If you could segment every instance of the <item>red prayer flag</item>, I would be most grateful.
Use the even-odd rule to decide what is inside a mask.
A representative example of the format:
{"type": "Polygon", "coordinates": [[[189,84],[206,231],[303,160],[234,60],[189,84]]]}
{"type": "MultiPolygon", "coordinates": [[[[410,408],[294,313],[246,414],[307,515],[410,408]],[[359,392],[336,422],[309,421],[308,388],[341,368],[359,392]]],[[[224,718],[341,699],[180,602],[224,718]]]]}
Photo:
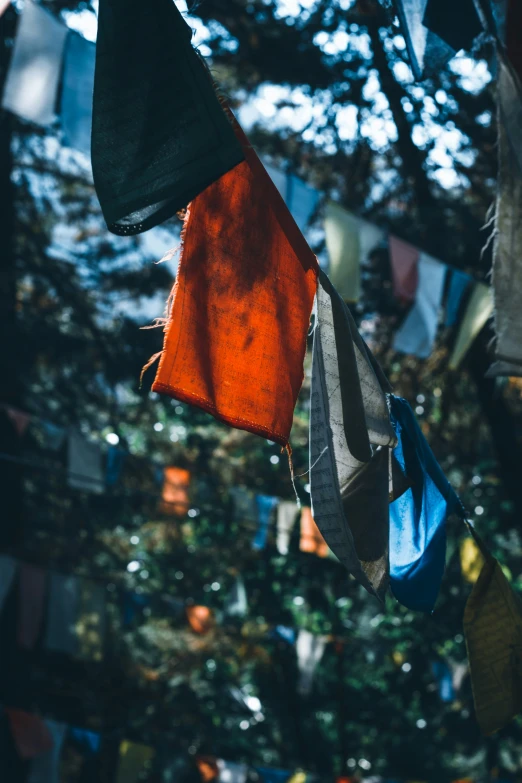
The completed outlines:
{"type": "Polygon", "coordinates": [[[17,637],[18,645],[23,649],[30,650],[34,648],[41,628],[44,615],[44,604],[47,573],[43,569],[22,562],[20,569],[18,595],[18,614],[17,637]]]}
{"type": "Polygon", "coordinates": [[[288,443],[296,400],[303,381],[303,366],[310,315],[316,290],[317,262],[271,179],[241,130],[236,128],[244,148],[245,160],[206,189],[190,203],[185,220],[183,246],[163,350],[153,390],[200,407],[230,425],[260,435],[284,446],[288,443]]]}
{"type": "Polygon", "coordinates": [[[10,708],[4,708],[8,717],[13,738],[17,751],[21,759],[34,759],[52,750],[54,744],[52,736],[43,720],[39,715],[27,713],[21,710],[10,708]]]}
{"type": "Polygon", "coordinates": [[[418,272],[419,250],[410,244],[390,235],[389,240],[389,247],[392,271],[394,292],[396,297],[403,302],[407,303],[414,301],[418,285],[418,272]]]}
{"type": "Polygon", "coordinates": [[[189,507],[189,496],[188,491],[190,483],[190,471],[172,466],[164,468],[164,481],[162,493],[162,511],[167,514],[182,516],[186,515],[189,507]]]}

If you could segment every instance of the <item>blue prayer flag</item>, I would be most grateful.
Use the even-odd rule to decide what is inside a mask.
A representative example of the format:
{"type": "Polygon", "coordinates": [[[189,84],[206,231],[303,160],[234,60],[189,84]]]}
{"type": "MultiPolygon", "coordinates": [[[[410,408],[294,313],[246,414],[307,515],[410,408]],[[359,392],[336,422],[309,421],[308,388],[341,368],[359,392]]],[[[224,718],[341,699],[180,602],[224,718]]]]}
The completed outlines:
{"type": "Polygon", "coordinates": [[[286,783],[292,775],[290,771],[280,769],[272,768],[256,767],[255,770],[260,776],[263,782],[264,783],[286,783]]]}
{"type": "Polygon", "coordinates": [[[92,754],[96,754],[99,752],[101,741],[101,736],[97,733],[79,728],[71,727],[70,730],[71,737],[92,754]]]}
{"type": "Polygon", "coordinates": [[[264,549],[266,545],[271,514],[278,502],[278,498],[264,495],[256,495],[256,501],[258,516],[257,525],[258,525],[255,537],[253,543],[253,548],[259,550],[264,549]]]}
{"type": "Polygon", "coordinates": [[[446,327],[453,326],[457,321],[461,303],[464,295],[471,281],[471,277],[467,274],[458,270],[452,270],[446,304],[445,323],[446,327]]]}
{"type": "Polygon", "coordinates": [[[392,592],[399,602],[413,610],[432,611],[438,594],[444,570],[446,546],[446,518],[451,511],[464,512],[458,497],[445,477],[419,427],[409,403],[404,399],[390,395],[391,417],[399,443],[394,450],[395,457],[411,483],[411,487],[399,498],[390,504],[390,581],[392,592]]]}

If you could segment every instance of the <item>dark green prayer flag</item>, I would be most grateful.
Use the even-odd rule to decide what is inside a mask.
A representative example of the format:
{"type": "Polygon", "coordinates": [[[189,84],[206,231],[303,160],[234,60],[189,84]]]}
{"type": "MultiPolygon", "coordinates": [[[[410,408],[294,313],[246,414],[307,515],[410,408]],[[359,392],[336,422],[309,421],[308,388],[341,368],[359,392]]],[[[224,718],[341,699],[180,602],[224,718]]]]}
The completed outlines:
{"type": "Polygon", "coordinates": [[[218,99],[208,70],[191,44],[191,30],[171,0],[151,0],[145,3],[134,0],[100,0],[93,107],[92,162],[95,187],[109,230],[117,234],[138,234],[170,218],[207,187],[243,160],[244,156],[231,124],[218,99]]]}

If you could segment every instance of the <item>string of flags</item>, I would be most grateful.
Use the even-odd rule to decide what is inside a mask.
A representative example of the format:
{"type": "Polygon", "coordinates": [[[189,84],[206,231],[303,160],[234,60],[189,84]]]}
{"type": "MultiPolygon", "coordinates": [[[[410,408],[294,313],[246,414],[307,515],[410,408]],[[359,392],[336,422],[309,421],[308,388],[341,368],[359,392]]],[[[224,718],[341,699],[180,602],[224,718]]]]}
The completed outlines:
{"type": "MultiPolygon", "coordinates": [[[[386,378],[356,329],[347,306],[318,263],[300,230],[313,213],[313,199],[305,188],[298,197],[295,220],[287,205],[296,183],[287,181],[283,198],[233,116],[217,96],[205,66],[190,44],[190,30],[171,0],[157,0],[155,11],[136,3],[129,14],[126,3],[100,0],[92,127],[93,179],[109,229],[120,234],[140,233],[187,206],[182,235],[182,251],[153,390],[198,407],[230,425],[270,439],[289,450],[294,408],[303,379],[303,365],[311,313],[316,302],[310,450],[311,506],[304,525],[314,522],[334,554],[370,593],[382,599],[388,586],[403,605],[431,612],[444,571],[446,518],[453,511],[466,522],[466,512],[435,460],[407,402],[394,396],[386,378]],[[139,39],[139,54],[129,66],[128,50],[139,39]],[[176,47],[158,45],[158,39],[177,42],[176,47]],[[175,91],[163,73],[175,74],[175,91]]],[[[485,560],[468,602],[464,621],[478,721],[486,734],[501,728],[522,708],[519,633],[521,608],[499,565],[481,543],[485,560]],[[483,641],[486,626],[494,621],[498,630],[483,641]],[[500,679],[507,687],[492,687],[500,679]]],[[[28,0],[29,14],[20,29],[3,98],[5,107],[42,124],[49,124],[66,39],[49,20],[34,22],[42,10],[28,0]],[[37,46],[44,62],[37,100],[28,101],[27,87],[19,98],[20,82],[34,66],[29,47],[37,46]],[[39,41],[35,29],[39,23],[46,32],[39,41]]],[[[445,282],[445,266],[396,238],[390,238],[390,255],[396,296],[412,306],[396,337],[396,347],[426,357],[433,344],[445,282]]],[[[439,63],[473,34],[469,15],[446,43],[446,27],[433,13],[434,0],[421,18],[422,51],[408,11],[414,5],[417,22],[421,0],[399,3],[414,69],[420,76],[428,63],[439,63]]],[[[506,161],[518,166],[520,83],[490,22],[487,0],[475,0],[478,21],[496,39],[501,73],[499,110],[511,147],[500,147],[506,161]]],[[[515,292],[495,285],[498,361],[493,373],[517,372],[515,292]]],[[[505,229],[514,225],[502,201],[518,203],[518,181],[505,165],[499,187],[495,260],[505,254],[510,272],[516,273],[512,238],[505,229]]],[[[475,285],[463,318],[471,336],[492,310],[475,285]]],[[[256,500],[259,527],[253,546],[262,549],[273,498],[256,500]]],[[[322,641],[300,637],[311,667],[322,655],[322,641]]],[[[209,627],[210,611],[190,611],[188,622],[202,633],[209,627]]],[[[101,481],[95,455],[86,449],[81,467],[101,481]]],[[[467,349],[466,336],[460,330],[451,363],[456,367],[467,349]]],[[[337,254],[343,229],[326,243],[337,254]]],[[[505,261],[494,261],[494,277],[502,277],[505,261]]],[[[455,282],[451,318],[456,297],[467,288],[455,282]]],[[[326,226],[336,224],[331,210],[326,226]]],[[[357,273],[349,277],[356,291],[357,273]]],[[[366,244],[359,232],[358,250],[366,244]]],[[[323,544],[315,553],[327,556],[323,544]]],[[[63,583],[62,596],[72,587],[63,583]]]]}

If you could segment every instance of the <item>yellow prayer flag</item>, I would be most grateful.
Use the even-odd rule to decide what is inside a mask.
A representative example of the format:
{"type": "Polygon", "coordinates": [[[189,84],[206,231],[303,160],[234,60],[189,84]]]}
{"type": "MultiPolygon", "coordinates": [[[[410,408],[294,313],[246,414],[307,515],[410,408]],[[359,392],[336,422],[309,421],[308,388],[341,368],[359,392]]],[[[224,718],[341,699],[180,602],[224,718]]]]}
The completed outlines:
{"type": "Polygon", "coordinates": [[[467,582],[474,584],[477,580],[484,564],[484,557],[480,549],[473,537],[468,537],[463,539],[460,545],[460,558],[462,575],[467,582]]]}
{"type": "Polygon", "coordinates": [[[305,772],[301,771],[297,771],[289,778],[288,783],[306,783],[306,779],[307,777],[305,772]]]}
{"type": "Polygon", "coordinates": [[[344,300],[353,302],[358,301],[360,294],[360,247],[358,218],[334,202],[328,202],[325,208],[324,224],[326,245],[329,258],[329,276],[332,283],[344,300]]]}
{"type": "Polygon", "coordinates": [[[477,283],[474,287],[461,323],[451,357],[448,365],[450,369],[457,369],[470,347],[474,340],[485,325],[493,311],[493,301],[490,288],[482,283],[477,283]]]}
{"type": "Polygon", "coordinates": [[[122,741],[120,745],[120,754],[118,771],[116,783],[137,783],[141,774],[146,768],[155,755],[154,749],[148,746],[127,741],[122,741]]]}
{"type": "Polygon", "coordinates": [[[512,589],[498,562],[493,557],[488,556],[466,605],[464,616],[464,626],[477,719],[482,732],[487,735],[504,727],[522,708],[522,604],[512,589]]]}

